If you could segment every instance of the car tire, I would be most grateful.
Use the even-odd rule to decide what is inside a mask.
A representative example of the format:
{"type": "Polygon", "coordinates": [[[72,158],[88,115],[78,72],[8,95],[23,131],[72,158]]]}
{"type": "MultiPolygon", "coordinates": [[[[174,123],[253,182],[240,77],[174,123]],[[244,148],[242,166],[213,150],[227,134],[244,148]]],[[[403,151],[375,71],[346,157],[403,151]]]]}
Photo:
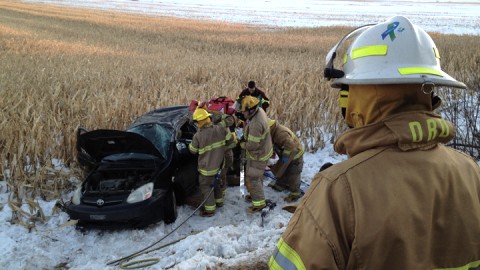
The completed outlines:
{"type": "Polygon", "coordinates": [[[175,222],[178,213],[177,212],[177,207],[175,193],[172,188],[172,190],[169,190],[165,198],[164,205],[164,221],[167,225],[168,224],[175,222]]]}

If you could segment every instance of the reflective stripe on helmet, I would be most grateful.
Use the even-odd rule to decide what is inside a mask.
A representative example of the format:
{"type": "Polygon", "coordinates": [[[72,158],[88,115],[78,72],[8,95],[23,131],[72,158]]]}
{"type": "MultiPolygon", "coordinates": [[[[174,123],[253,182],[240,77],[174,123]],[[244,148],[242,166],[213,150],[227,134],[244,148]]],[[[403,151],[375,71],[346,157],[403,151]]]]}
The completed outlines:
{"type": "Polygon", "coordinates": [[[280,238],[279,242],[278,242],[274,252],[269,262],[269,267],[272,269],[306,269],[298,253],[284,242],[283,238],[280,238]]]}
{"type": "Polygon", "coordinates": [[[357,48],[353,50],[352,49],[351,56],[352,60],[355,59],[363,57],[372,56],[377,56],[386,55],[388,50],[388,46],[386,45],[374,45],[372,46],[368,46],[357,48]]]}
{"type": "Polygon", "coordinates": [[[443,74],[439,71],[431,68],[419,67],[409,67],[405,68],[398,68],[399,73],[402,75],[422,74],[429,74],[438,76],[443,77],[443,74]]]}
{"type": "Polygon", "coordinates": [[[434,54],[436,58],[440,59],[440,55],[438,50],[435,46],[433,49],[434,50],[434,54]]]}
{"type": "Polygon", "coordinates": [[[437,86],[448,86],[466,89],[466,85],[453,78],[441,69],[439,52],[433,40],[425,31],[402,16],[395,16],[382,23],[356,30],[340,40],[327,54],[324,75],[327,79],[334,79],[332,86],[339,89],[344,85],[394,84],[433,84],[437,86]],[[333,69],[333,61],[339,48],[349,38],[354,38],[346,53],[344,60],[343,70],[333,69]],[[420,67],[423,69],[411,69],[420,67]]]}

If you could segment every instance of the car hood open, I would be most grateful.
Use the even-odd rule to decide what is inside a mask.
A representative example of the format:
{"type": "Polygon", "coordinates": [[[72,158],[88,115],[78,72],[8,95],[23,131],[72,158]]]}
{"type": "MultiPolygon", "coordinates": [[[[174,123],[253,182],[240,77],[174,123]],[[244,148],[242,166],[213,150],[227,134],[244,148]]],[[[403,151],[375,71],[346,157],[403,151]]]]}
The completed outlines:
{"type": "Polygon", "coordinates": [[[163,159],[162,155],[150,141],[144,137],[136,133],[117,130],[112,130],[100,129],[84,133],[79,136],[77,144],[82,149],[92,158],[98,162],[107,156],[122,153],[140,153],[153,155],[163,159]]]}

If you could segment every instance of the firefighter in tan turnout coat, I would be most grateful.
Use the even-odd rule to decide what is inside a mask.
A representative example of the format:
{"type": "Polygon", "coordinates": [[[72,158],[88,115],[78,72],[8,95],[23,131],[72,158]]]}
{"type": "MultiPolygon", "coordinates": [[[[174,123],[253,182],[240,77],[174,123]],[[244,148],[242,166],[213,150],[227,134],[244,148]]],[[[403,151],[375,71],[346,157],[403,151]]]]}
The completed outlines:
{"type": "Polygon", "coordinates": [[[290,190],[290,194],[283,199],[288,202],[296,201],[302,196],[300,188],[301,177],[301,173],[303,169],[303,159],[304,149],[299,139],[290,129],[274,120],[269,120],[270,134],[271,134],[274,150],[278,157],[278,160],[272,168],[272,172],[276,176],[277,180],[275,183],[270,185],[274,190],[279,191],[286,189],[290,190]]]}
{"type": "Polygon", "coordinates": [[[329,167],[316,175],[279,241],[269,263],[270,269],[458,269],[480,269],[480,167],[471,157],[444,145],[455,136],[455,127],[433,111],[441,103],[432,90],[438,86],[465,88],[464,84],[457,81],[441,70],[438,50],[428,34],[405,18],[398,15],[383,23],[355,30],[334,47],[327,56],[326,76],[334,79],[332,86],[348,90],[345,121],[352,128],[338,138],[334,146],[336,152],[348,155],[349,159],[329,167]],[[343,71],[333,69],[333,59],[338,48],[349,36],[354,38],[344,58],[343,71]]]}
{"type": "Polygon", "coordinates": [[[268,119],[264,110],[259,105],[259,100],[252,96],[245,96],[241,102],[241,110],[244,116],[247,120],[247,124],[244,133],[244,142],[240,143],[241,147],[245,149],[247,162],[246,165],[246,176],[245,181],[251,200],[252,204],[249,208],[249,212],[256,212],[266,207],[266,202],[263,187],[263,175],[268,159],[273,155],[273,148],[268,123],[268,119]]]}
{"type": "MultiPolygon", "coordinates": [[[[217,125],[213,125],[209,114],[205,109],[197,108],[193,114],[193,120],[197,122],[198,129],[196,134],[193,137],[192,142],[189,146],[189,150],[194,154],[198,154],[198,166],[200,190],[204,198],[211,192],[212,186],[215,182],[215,178],[224,165],[224,161],[225,151],[235,142],[229,130],[224,127],[217,125]]],[[[223,206],[223,190],[221,179],[214,187],[214,194],[210,194],[203,207],[201,214],[203,216],[211,216],[215,213],[217,206],[223,206]]]]}

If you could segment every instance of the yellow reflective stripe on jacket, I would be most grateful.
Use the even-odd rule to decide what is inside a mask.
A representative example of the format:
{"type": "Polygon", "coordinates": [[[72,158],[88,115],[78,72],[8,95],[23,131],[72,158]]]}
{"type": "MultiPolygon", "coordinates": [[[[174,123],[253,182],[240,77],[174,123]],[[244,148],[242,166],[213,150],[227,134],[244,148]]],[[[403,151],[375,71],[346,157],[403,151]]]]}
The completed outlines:
{"type": "MultiPolygon", "coordinates": [[[[304,153],[304,149],[303,145],[300,144],[301,149],[300,150],[294,157],[293,159],[297,159],[301,157],[304,153]]],[[[290,132],[292,138],[294,138],[297,136],[292,132],[290,132]]],[[[288,154],[290,154],[290,151],[288,151],[288,154]]],[[[286,152],[285,150],[284,152],[286,152]]]]}
{"type": "Polygon", "coordinates": [[[234,147],[235,149],[236,143],[237,145],[236,138],[231,132],[227,132],[227,134],[225,138],[227,142],[233,138],[232,142],[229,144],[225,146],[229,149],[233,149],[234,147]]]}
{"type": "Polygon", "coordinates": [[[216,175],[219,171],[220,169],[209,170],[199,169],[198,170],[202,175],[207,176],[212,176],[216,175]]]}
{"type": "Polygon", "coordinates": [[[294,250],[284,242],[283,238],[280,239],[271,258],[270,257],[269,265],[270,269],[279,269],[292,270],[296,269],[300,270],[304,270],[306,269],[303,262],[297,252],[294,250]]]}
{"type": "Polygon", "coordinates": [[[371,45],[373,46],[368,46],[357,48],[353,50],[352,51],[351,56],[352,60],[358,58],[370,56],[377,56],[386,55],[388,50],[388,46],[386,45],[371,45]]]}
{"type": "Polygon", "coordinates": [[[398,68],[399,73],[402,75],[422,74],[427,74],[436,75],[442,77],[443,77],[443,74],[439,71],[435,69],[422,67],[407,67],[405,68],[398,68]]]}
{"type": "Polygon", "coordinates": [[[199,149],[195,147],[191,144],[189,144],[189,150],[194,153],[198,153],[199,149]]]}
{"type": "Polygon", "coordinates": [[[258,143],[262,140],[265,139],[269,132],[270,131],[268,127],[265,131],[260,137],[254,136],[250,134],[247,136],[247,140],[250,141],[258,143]]]}
{"type": "Polygon", "coordinates": [[[475,261],[468,264],[460,267],[448,268],[437,268],[433,270],[469,270],[478,269],[480,266],[480,260],[476,261],[475,261]]]}
{"type": "Polygon", "coordinates": [[[237,143],[233,142],[227,145],[226,146],[227,149],[232,149],[236,147],[236,144],[237,143]]]}
{"type": "Polygon", "coordinates": [[[198,148],[198,152],[200,155],[212,150],[220,147],[225,146],[226,143],[225,140],[221,140],[221,141],[216,142],[199,149],[198,148]]]}
{"type": "Polygon", "coordinates": [[[248,151],[248,149],[246,153],[248,159],[252,160],[263,161],[267,161],[273,154],[273,148],[271,148],[268,153],[264,156],[259,158],[258,159],[251,155],[248,151]]]}
{"type": "Polygon", "coordinates": [[[301,145],[301,149],[297,155],[294,155],[296,156],[292,159],[297,159],[301,157],[304,153],[304,147],[302,146],[301,145]]]}

